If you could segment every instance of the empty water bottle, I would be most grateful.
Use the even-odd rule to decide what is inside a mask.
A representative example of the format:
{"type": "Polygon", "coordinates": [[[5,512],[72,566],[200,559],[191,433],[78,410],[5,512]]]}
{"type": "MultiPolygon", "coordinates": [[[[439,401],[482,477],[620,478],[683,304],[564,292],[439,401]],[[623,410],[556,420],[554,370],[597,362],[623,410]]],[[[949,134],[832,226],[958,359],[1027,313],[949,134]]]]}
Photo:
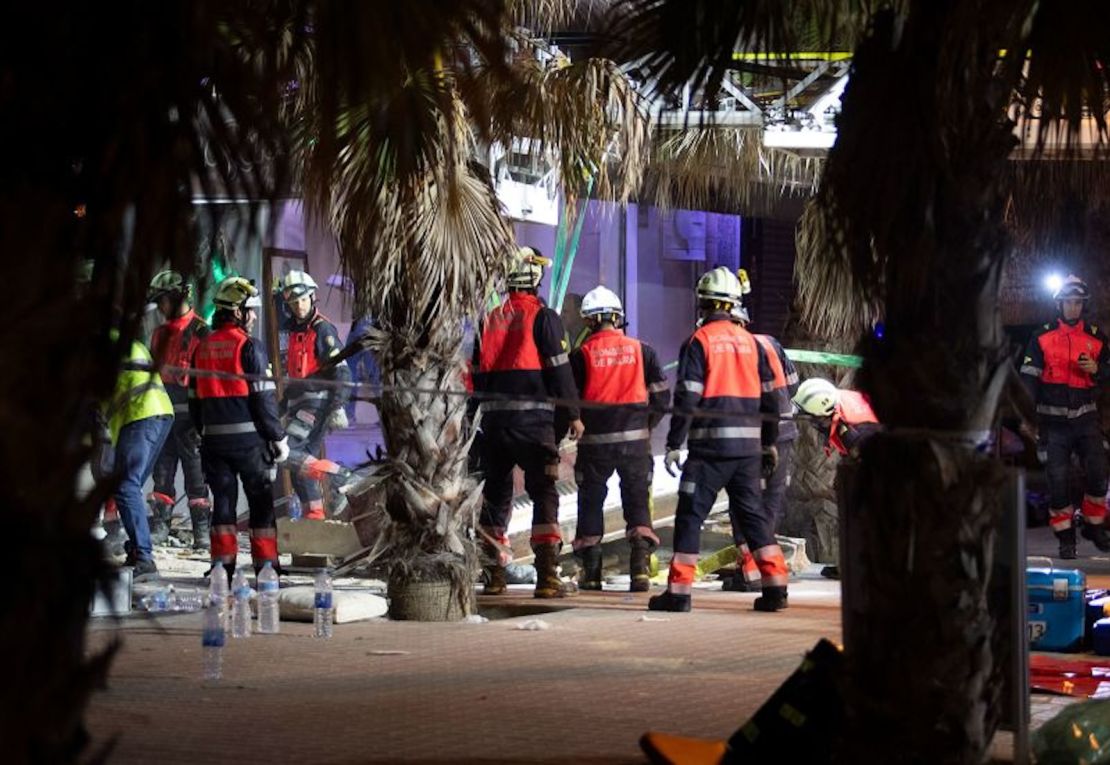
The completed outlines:
{"type": "Polygon", "coordinates": [[[222,675],[222,653],[225,642],[225,634],[224,623],[220,607],[215,603],[210,603],[205,610],[202,638],[203,664],[203,675],[205,680],[219,680],[222,675]]]}
{"type": "Polygon", "coordinates": [[[226,626],[227,613],[229,594],[229,587],[227,573],[221,561],[215,561],[210,572],[209,603],[218,607],[221,623],[226,626]]]}
{"type": "Polygon", "coordinates": [[[251,630],[251,613],[250,602],[254,594],[249,582],[243,570],[238,569],[232,583],[232,595],[233,599],[231,629],[232,638],[245,638],[250,636],[251,630]]]}
{"type": "Polygon", "coordinates": [[[330,638],[332,634],[333,606],[333,594],[332,581],[326,569],[318,569],[315,578],[314,614],[314,637],[321,638],[330,638]]]}
{"type": "Polygon", "coordinates": [[[262,568],[257,577],[258,599],[258,633],[274,634],[278,633],[280,628],[279,595],[279,580],[271,561],[265,561],[262,568]]]}
{"type": "Polygon", "coordinates": [[[295,521],[302,519],[303,510],[298,494],[294,493],[287,496],[288,504],[288,520],[295,521]]]}

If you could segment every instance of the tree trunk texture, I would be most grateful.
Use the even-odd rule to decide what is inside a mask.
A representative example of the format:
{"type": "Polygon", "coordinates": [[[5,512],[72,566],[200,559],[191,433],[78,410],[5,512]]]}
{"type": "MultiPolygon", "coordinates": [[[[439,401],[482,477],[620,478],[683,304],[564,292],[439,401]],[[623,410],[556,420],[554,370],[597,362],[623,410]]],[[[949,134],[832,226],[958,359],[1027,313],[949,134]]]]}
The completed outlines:
{"type": "Polygon", "coordinates": [[[997,1],[914,3],[900,27],[889,16],[857,50],[839,124],[839,162],[831,156],[828,171],[844,205],[846,225],[862,262],[874,252],[882,263],[885,333],[865,339],[860,383],[889,432],[870,441],[862,455],[855,492],[848,495],[858,549],[845,550],[845,590],[864,594],[844,615],[847,723],[837,756],[845,762],[983,763],[998,722],[998,678],[991,637],[998,626],[987,608],[994,527],[998,523],[1002,470],[996,459],[975,452],[969,432],[989,427],[998,402],[987,399],[988,384],[1006,357],[997,304],[1001,266],[1008,252],[1000,180],[1014,138],[1004,116],[1010,91],[996,80],[998,37],[1013,8],[997,1]],[[886,145],[873,144],[880,132],[886,145]]]}
{"type": "Polygon", "coordinates": [[[463,374],[465,367],[460,358],[411,349],[403,356],[385,352],[381,357],[384,387],[379,411],[389,458],[385,471],[385,508],[389,521],[384,524],[381,546],[393,582],[424,581],[449,581],[464,616],[473,611],[473,587],[478,571],[478,558],[473,536],[481,500],[481,485],[468,476],[467,463],[471,436],[463,374]]]}

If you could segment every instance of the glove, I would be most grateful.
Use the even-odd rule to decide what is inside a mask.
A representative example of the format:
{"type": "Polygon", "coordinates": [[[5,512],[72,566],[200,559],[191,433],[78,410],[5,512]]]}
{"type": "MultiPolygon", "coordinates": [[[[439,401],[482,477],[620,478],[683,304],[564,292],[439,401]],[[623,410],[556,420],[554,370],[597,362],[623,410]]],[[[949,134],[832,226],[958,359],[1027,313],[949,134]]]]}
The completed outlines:
{"type": "Polygon", "coordinates": [[[346,413],[343,408],[337,408],[333,410],[328,419],[327,425],[332,430],[342,430],[349,428],[349,421],[346,413]]]}
{"type": "Polygon", "coordinates": [[[779,454],[776,446],[772,445],[763,449],[761,463],[761,474],[764,479],[770,479],[773,475],[779,463],[779,454]]]}
{"type": "Polygon", "coordinates": [[[284,437],[278,441],[269,442],[268,447],[273,464],[280,464],[288,459],[290,452],[288,444],[288,437],[284,437]]]}
{"type": "Polygon", "coordinates": [[[667,472],[673,477],[676,477],[680,474],[675,470],[676,466],[680,472],[685,463],[681,459],[681,451],[678,449],[669,449],[666,453],[664,459],[664,466],[667,472]]]}

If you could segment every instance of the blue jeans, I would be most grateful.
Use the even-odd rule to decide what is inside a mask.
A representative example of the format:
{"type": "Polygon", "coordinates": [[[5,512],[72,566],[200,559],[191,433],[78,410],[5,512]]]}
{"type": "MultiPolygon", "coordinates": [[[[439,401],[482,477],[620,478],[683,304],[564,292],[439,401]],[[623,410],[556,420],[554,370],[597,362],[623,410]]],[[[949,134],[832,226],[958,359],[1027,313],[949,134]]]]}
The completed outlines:
{"type": "Polygon", "coordinates": [[[156,460],[170,432],[174,419],[172,415],[161,415],[135,421],[123,426],[120,430],[115,449],[115,470],[119,480],[115,498],[121,521],[134,549],[135,557],[140,560],[150,560],[152,556],[152,546],[147,515],[147,504],[143,495],[144,484],[151,475],[156,460]]]}

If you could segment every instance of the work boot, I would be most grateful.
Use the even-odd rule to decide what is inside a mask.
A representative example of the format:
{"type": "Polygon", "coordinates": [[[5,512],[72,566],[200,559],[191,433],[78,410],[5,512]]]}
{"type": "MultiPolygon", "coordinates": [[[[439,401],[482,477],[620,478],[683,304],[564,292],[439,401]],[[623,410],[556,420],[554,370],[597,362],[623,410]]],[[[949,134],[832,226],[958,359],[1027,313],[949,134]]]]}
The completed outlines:
{"type": "Polygon", "coordinates": [[[159,571],[154,561],[149,559],[140,559],[133,562],[133,570],[132,581],[137,582],[150,581],[159,577],[159,571]]]}
{"type": "Polygon", "coordinates": [[[660,594],[650,598],[648,602],[648,610],[653,611],[682,612],[689,612],[691,609],[691,596],[688,594],[677,594],[667,590],[660,594]]]}
{"type": "Polygon", "coordinates": [[[193,536],[192,549],[198,551],[210,551],[210,507],[206,505],[196,505],[189,508],[193,536]]]}
{"type": "MultiPolygon", "coordinates": [[[[1092,524],[1085,522],[1082,527],[1081,532],[1082,536],[1093,543],[1097,549],[1103,552],[1110,552],[1110,535],[1107,531],[1104,524],[1092,524]]],[[[1061,542],[1061,557],[1064,557],[1063,552],[1063,547],[1061,542]]],[[[1074,549],[1074,540],[1073,542],[1073,551],[1074,549]]]]}
{"type": "Polygon", "coordinates": [[[496,564],[483,567],[486,580],[483,589],[483,595],[499,595],[504,594],[507,590],[506,572],[504,567],[496,564]]]}
{"type": "Polygon", "coordinates": [[[598,591],[602,590],[602,548],[598,545],[592,545],[576,551],[575,556],[578,560],[581,568],[578,584],[579,590],[591,590],[598,591]]]}
{"type": "Polygon", "coordinates": [[[754,610],[764,612],[773,612],[788,608],[787,591],[787,587],[764,587],[761,596],[755,599],[753,606],[754,610]]]}
{"type": "Polygon", "coordinates": [[[534,594],[535,598],[543,599],[560,598],[565,597],[569,594],[558,575],[558,555],[561,548],[561,542],[550,542],[533,545],[533,550],[535,554],[535,566],[537,574],[537,580],[534,594]]]}
{"type": "Polygon", "coordinates": [[[629,539],[630,549],[629,568],[631,592],[647,592],[650,588],[650,557],[655,548],[655,544],[651,539],[640,536],[636,536],[629,539]]]}
{"type": "Polygon", "coordinates": [[[722,586],[722,590],[736,592],[760,592],[762,588],[760,581],[748,581],[744,575],[743,570],[736,570],[732,577],[723,580],[722,586]]]}
{"type": "MultiPolygon", "coordinates": [[[[1066,560],[1072,560],[1077,558],[1076,541],[1075,528],[1069,528],[1055,533],[1059,544],[1059,558],[1066,560]]],[[[1103,530],[1104,535],[1106,530],[1103,530]]]]}
{"type": "Polygon", "coordinates": [[[173,511],[173,504],[157,497],[151,497],[148,501],[151,511],[149,526],[151,541],[152,545],[164,545],[168,540],[173,511]]]}
{"type": "Polygon", "coordinates": [[[825,578],[833,580],[840,580],[840,574],[838,566],[834,565],[830,565],[822,568],[820,575],[825,578]]]}

